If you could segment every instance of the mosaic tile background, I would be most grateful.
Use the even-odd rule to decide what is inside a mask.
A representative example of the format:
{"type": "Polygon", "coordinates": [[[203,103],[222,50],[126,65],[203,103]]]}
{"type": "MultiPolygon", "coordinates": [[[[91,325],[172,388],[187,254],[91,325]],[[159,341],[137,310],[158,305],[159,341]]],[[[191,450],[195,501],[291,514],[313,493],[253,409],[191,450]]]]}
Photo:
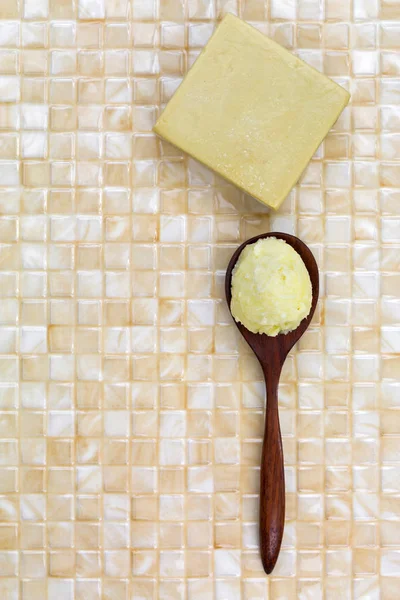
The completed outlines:
{"type": "Polygon", "coordinates": [[[357,600],[398,600],[400,588],[400,0],[98,0],[0,0],[0,599],[5,600],[357,600]],[[151,134],[161,104],[167,102],[222,15],[235,12],[350,90],[352,101],[279,212],[273,214],[151,134]],[[285,366],[280,393],[287,480],[287,522],[281,557],[272,577],[263,576],[257,549],[257,499],[264,391],[260,370],[231,323],[223,298],[224,268],[235,247],[245,238],[270,229],[296,233],[313,248],[321,269],[322,296],[313,325],[285,366]]]}

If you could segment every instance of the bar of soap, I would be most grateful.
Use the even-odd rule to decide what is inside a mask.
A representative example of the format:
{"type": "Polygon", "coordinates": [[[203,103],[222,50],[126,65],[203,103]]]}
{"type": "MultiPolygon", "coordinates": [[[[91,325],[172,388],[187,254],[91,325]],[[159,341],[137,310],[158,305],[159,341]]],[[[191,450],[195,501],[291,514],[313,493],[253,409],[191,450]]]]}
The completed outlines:
{"type": "Polygon", "coordinates": [[[156,133],[209,167],[260,201],[277,209],[301,175],[307,164],[349,100],[348,92],[243,21],[229,13],[223,20],[161,115],[154,128],[156,133]]]}
{"type": "Polygon", "coordinates": [[[269,237],[248,245],[242,251],[232,273],[231,297],[231,311],[235,320],[243,324],[246,328],[254,333],[264,333],[273,337],[281,333],[287,333],[297,328],[300,323],[310,312],[312,301],[312,286],[308,271],[301,257],[292,247],[284,241],[273,237],[269,237]]]}

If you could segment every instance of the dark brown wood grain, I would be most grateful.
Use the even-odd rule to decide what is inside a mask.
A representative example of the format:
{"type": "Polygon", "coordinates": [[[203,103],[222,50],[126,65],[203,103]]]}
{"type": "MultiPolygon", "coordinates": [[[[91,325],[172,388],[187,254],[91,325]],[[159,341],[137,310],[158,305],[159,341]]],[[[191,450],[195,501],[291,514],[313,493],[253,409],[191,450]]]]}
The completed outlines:
{"type": "Polygon", "coordinates": [[[289,352],[309,326],[317,304],[319,292],[319,276],[317,264],[311,251],[303,242],[296,237],[285,233],[271,232],[250,239],[240,246],[233,255],[227,269],[225,284],[226,296],[229,308],[231,303],[231,289],[232,271],[244,247],[263,238],[273,237],[284,240],[294,248],[301,257],[309,273],[312,285],[312,306],[309,314],[294,331],[273,337],[262,334],[255,334],[246,329],[242,324],[235,322],[241,333],[259,360],[265,377],[267,396],[265,426],[261,463],[260,484],[260,553],[265,572],[271,573],[276,563],[279,553],[283,535],[285,515],[285,495],[284,466],[278,407],[278,386],[282,367],[289,352]]]}

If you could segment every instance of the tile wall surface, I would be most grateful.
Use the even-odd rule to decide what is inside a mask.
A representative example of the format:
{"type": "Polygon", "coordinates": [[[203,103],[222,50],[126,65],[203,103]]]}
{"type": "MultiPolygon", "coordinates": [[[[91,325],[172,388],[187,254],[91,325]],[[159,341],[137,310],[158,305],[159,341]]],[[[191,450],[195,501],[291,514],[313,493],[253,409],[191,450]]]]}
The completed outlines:
{"type": "Polygon", "coordinates": [[[0,0],[0,599],[5,600],[398,600],[400,590],[400,0],[21,0],[0,0]],[[222,16],[233,11],[351,91],[352,100],[279,212],[273,213],[154,136],[151,127],[222,16]],[[257,500],[264,399],[261,371],[231,322],[223,296],[224,269],[234,249],[242,240],[269,229],[296,233],[313,249],[321,270],[322,297],[313,324],[285,365],[280,392],[281,417],[286,462],[287,520],[281,557],[272,577],[264,577],[258,555],[257,500]]]}

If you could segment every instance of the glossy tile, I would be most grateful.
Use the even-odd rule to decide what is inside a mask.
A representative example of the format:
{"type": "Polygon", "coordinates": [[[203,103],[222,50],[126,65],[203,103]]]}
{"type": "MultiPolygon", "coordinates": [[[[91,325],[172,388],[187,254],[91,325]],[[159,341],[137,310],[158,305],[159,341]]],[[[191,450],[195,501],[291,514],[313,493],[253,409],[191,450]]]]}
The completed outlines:
{"type": "Polygon", "coordinates": [[[400,375],[399,181],[399,11],[396,3],[384,0],[309,0],[261,2],[257,0],[1,0],[0,19],[0,597],[15,600],[223,600],[397,598],[400,582],[400,421],[397,408],[400,375]],[[277,214],[270,211],[151,133],[157,117],[225,13],[237,14],[352,92],[351,101],[277,214]],[[281,422],[286,464],[286,527],[280,559],[272,577],[264,576],[257,552],[258,483],[265,394],[261,371],[232,325],[223,294],[224,271],[233,251],[246,238],[273,229],[296,233],[312,247],[321,271],[321,300],[310,330],[286,361],[280,387],[281,422]]]}

